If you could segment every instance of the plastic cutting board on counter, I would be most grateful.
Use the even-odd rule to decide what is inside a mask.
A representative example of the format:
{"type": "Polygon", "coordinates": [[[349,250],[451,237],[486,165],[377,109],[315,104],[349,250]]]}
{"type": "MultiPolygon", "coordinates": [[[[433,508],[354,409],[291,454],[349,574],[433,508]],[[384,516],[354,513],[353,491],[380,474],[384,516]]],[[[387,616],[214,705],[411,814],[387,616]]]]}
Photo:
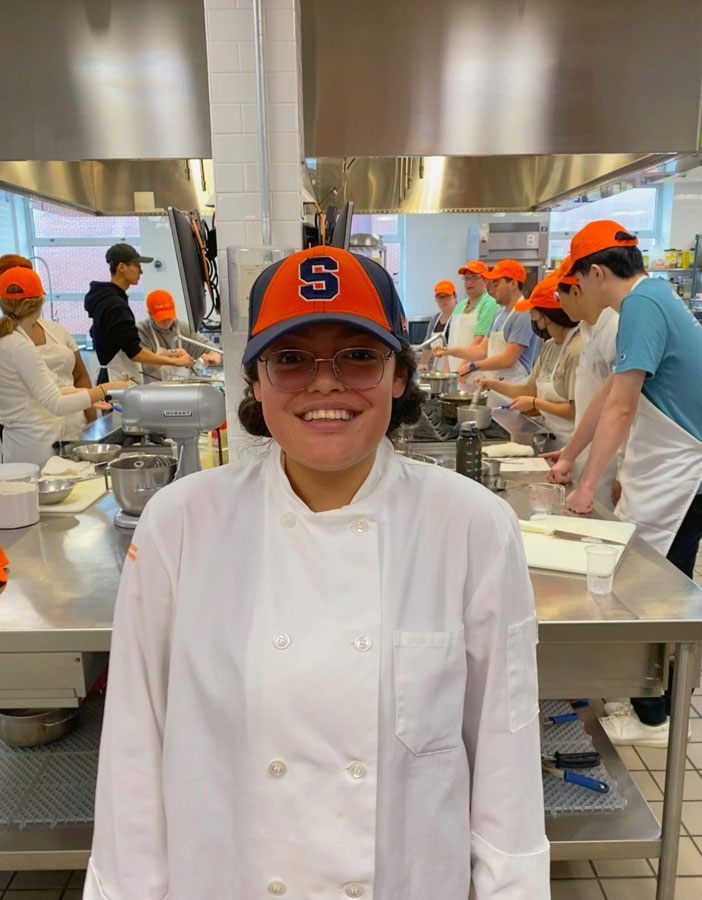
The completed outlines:
{"type": "Polygon", "coordinates": [[[51,505],[40,505],[40,516],[76,514],[83,512],[107,493],[104,476],[100,476],[90,480],[77,483],[68,497],[60,503],[51,505]]]}
{"type": "MultiPolygon", "coordinates": [[[[559,538],[553,536],[522,532],[522,536],[528,567],[586,575],[587,569],[585,543],[559,538]]],[[[617,566],[636,530],[636,526],[630,523],[564,516],[540,515],[532,519],[555,529],[573,532],[583,535],[624,542],[619,549],[617,566]]]]}

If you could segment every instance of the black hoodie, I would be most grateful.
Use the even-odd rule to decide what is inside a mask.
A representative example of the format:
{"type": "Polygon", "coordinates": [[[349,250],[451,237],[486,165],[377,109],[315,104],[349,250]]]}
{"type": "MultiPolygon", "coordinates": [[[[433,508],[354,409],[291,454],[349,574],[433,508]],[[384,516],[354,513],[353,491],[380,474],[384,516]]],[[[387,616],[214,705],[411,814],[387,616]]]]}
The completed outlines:
{"type": "Polygon", "coordinates": [[[104,282],[92,281],[84,300],[84,306],[89,316],[93,321],[90,331],[99,362],[105,367],[121,349],[131,359],[139,353],[142,348],[133,312],[129,306],[127,293],[114,282],[104,282]]]}

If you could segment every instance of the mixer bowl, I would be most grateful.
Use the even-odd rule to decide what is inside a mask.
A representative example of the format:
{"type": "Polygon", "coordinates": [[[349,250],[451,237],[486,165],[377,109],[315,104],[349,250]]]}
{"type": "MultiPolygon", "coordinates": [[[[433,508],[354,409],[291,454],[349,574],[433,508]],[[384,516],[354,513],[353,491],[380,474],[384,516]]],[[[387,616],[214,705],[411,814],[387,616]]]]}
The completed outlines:
{"type": "Polygon", "coordinates": [[[172,481],[176,473],[177,463],[175,459],[158,455],[131,455],[117,459],[110,463],[108,469],[115,497],[124,512],[131,516],[139,516],[143,511],[147,502],[154,493],[172,481]]]}

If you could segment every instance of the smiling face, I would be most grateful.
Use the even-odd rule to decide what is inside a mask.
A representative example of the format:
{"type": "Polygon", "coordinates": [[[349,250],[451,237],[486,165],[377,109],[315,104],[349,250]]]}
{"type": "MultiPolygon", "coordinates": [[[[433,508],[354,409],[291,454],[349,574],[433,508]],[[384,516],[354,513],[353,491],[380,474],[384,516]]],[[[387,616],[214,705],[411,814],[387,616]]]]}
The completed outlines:
{"type": "MultiPolygon", "coordinates": [[[[396,370],[394,354],[385,363],[379,383],[374,387],[362,390],[348,388],[336,376],[331,361],[318,362],[314,379],[306,388],[290,393],[278,389],[271,384],[264,362],[257,362],[258,378],[253,384],[254,397],[262,404],[263,414],[268,429],[288,458],[306,469],[330,472],[353,468],[372,458],[388,427],[393,399],[403,395],[408,377],[404,370],[396,370]]],[[[321,359],[328,360],[340,351],[351,348],[366,348],[387,355],[390,350],[382,341],[360,330],[342,324],[321,323],[305,326],[278,339],[261,353],[264,360],[280,350],[306,351],[321,359]]]]}

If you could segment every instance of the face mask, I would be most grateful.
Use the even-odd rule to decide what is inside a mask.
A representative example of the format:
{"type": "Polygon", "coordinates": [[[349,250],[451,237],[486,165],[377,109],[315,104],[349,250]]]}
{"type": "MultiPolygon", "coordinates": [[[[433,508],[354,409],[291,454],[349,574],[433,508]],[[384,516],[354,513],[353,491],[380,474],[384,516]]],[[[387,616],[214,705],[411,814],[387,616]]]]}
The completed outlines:
{"type": "Polygon", "coordinates": [[[550,334],[547,329],[539,327],[536,321],[532,320],[531,325],[533,333],[540,338],[545,340],[550,338],[550,334]]]}

